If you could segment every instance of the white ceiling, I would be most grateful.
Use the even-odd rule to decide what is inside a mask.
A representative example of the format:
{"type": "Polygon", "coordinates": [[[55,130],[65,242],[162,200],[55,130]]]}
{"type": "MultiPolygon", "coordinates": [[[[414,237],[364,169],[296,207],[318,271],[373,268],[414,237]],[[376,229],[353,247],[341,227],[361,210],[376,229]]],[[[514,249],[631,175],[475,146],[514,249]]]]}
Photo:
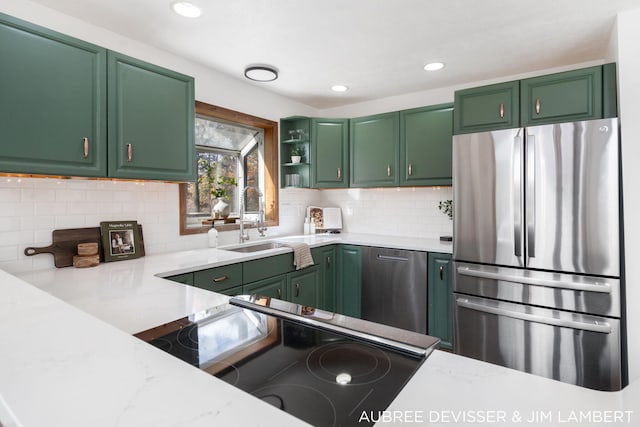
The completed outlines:
{"type": "Polygon", "coordinates": [[[170,10],[170,0],[33,0],[38,3],[96,25],[187,58],[239,79],[244,79],[243,71],[246,66],[258,63],[272,64],[280,71],[278,80],[267,83],[251,83],[319,109],[329,108],[379,98],[603,59],[617,12],[640,7],[637,0],[268,0],[191,0],[204,9],[204,16],[191,20],[180,17],[170,10]],[[434,60],[446,62],[446,69],[436,72],[425,72],[422,66],[434,60]],[[341,94],[333,93],[329,88],[335,84],[346,84],[351,90],[341,94]]]}

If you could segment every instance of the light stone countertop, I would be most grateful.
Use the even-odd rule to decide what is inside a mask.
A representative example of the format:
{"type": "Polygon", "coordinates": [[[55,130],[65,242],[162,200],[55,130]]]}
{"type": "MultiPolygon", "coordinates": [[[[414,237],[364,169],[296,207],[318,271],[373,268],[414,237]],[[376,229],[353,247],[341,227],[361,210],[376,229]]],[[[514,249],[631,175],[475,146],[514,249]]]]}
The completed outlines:
{"type": "MultiPolygon", "coordinates": [[[[214,249],[206,249],[149,256],[140,259],[105,264],[89,269],[66,268],[28,273],[18,278],[0,271],[0,402],[0,417],[15,416],[15,420],[0,419],[5,425],[66,427],[85,426],[177,426],[232,425],[297,426],[305,423],[135,338],[129,334],[226,302],[225,296],[171,282],[158,276],[217,266],[287,252],[287,247],[248,255],[214,249]]],[[[436,350],[426,361],[384,413],[367,415],[381,420],[377,425],[419,424],[436,426],[501,425],[571,426],[640,425],[640,382],[635,382],[620,392],[597,392],[436,350]]],[[[336,243],[392,247],[439,252],[451,252],[439,242],[418,244],[412,239],[394,241],[387,237],[338,235],[288,238],[295,241],[305,241],[313,246],[336,243]]]]}

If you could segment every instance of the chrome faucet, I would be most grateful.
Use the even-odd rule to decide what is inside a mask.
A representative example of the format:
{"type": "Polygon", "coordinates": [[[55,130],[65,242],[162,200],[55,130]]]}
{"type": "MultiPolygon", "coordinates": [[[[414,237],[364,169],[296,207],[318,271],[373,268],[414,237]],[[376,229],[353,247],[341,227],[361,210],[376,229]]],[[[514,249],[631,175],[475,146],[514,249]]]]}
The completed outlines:
{"type": "Polygon", "coordinates": [[[241,193],[240,208],[240,229],[239,242],[241,244],[250,239],[248,232],[245,231],[244,226],[245,205],[246,199],[246,191],[251,188],[258,192],[259,202],[259,217],[257,221],[255,221],[255,225],[261,237],[265,237],[265,232],[267,229],[265,226],[263,194],[257,187],[253,186],[247,186],[243,188],[241,193]]]}

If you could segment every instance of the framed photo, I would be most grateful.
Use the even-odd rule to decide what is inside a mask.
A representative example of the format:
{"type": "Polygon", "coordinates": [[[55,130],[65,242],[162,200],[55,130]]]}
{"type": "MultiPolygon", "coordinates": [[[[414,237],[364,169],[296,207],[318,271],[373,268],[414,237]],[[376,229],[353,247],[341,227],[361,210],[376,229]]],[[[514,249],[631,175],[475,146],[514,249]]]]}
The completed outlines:
{"type": "Polygon", "coordinates": [[[105,262],[117,261],[121,260],[137,258],[144,255],[144,249],[137,221],[105,221],[100,223],[105,262]]]}

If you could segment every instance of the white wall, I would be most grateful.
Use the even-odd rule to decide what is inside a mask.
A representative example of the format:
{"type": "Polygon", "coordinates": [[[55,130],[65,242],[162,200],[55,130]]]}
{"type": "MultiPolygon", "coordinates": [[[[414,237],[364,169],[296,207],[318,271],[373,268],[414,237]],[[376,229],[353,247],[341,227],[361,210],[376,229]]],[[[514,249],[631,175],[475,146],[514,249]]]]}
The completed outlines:
{"type": "MultiPolygon", "coordinates": [[[[637,307],[640,297],[640,262],[640,223],[637,216],[640,211],[640,193],[637,188],[640,178],[640,169],[637,164],[640,157],[640,103],[640,43],[640,10],[636,10],[618,14],[616,33],[611,41],[617,43],[619,110],[621,129],[621,140],[624,216],[624,232],[627,311],[629,373],[630,381],[640,379],[640,340],[636,339],[640,336],[640,312],[637,307]]],[[[615,55],[615,51],[610,54],[615,55]]]]}

